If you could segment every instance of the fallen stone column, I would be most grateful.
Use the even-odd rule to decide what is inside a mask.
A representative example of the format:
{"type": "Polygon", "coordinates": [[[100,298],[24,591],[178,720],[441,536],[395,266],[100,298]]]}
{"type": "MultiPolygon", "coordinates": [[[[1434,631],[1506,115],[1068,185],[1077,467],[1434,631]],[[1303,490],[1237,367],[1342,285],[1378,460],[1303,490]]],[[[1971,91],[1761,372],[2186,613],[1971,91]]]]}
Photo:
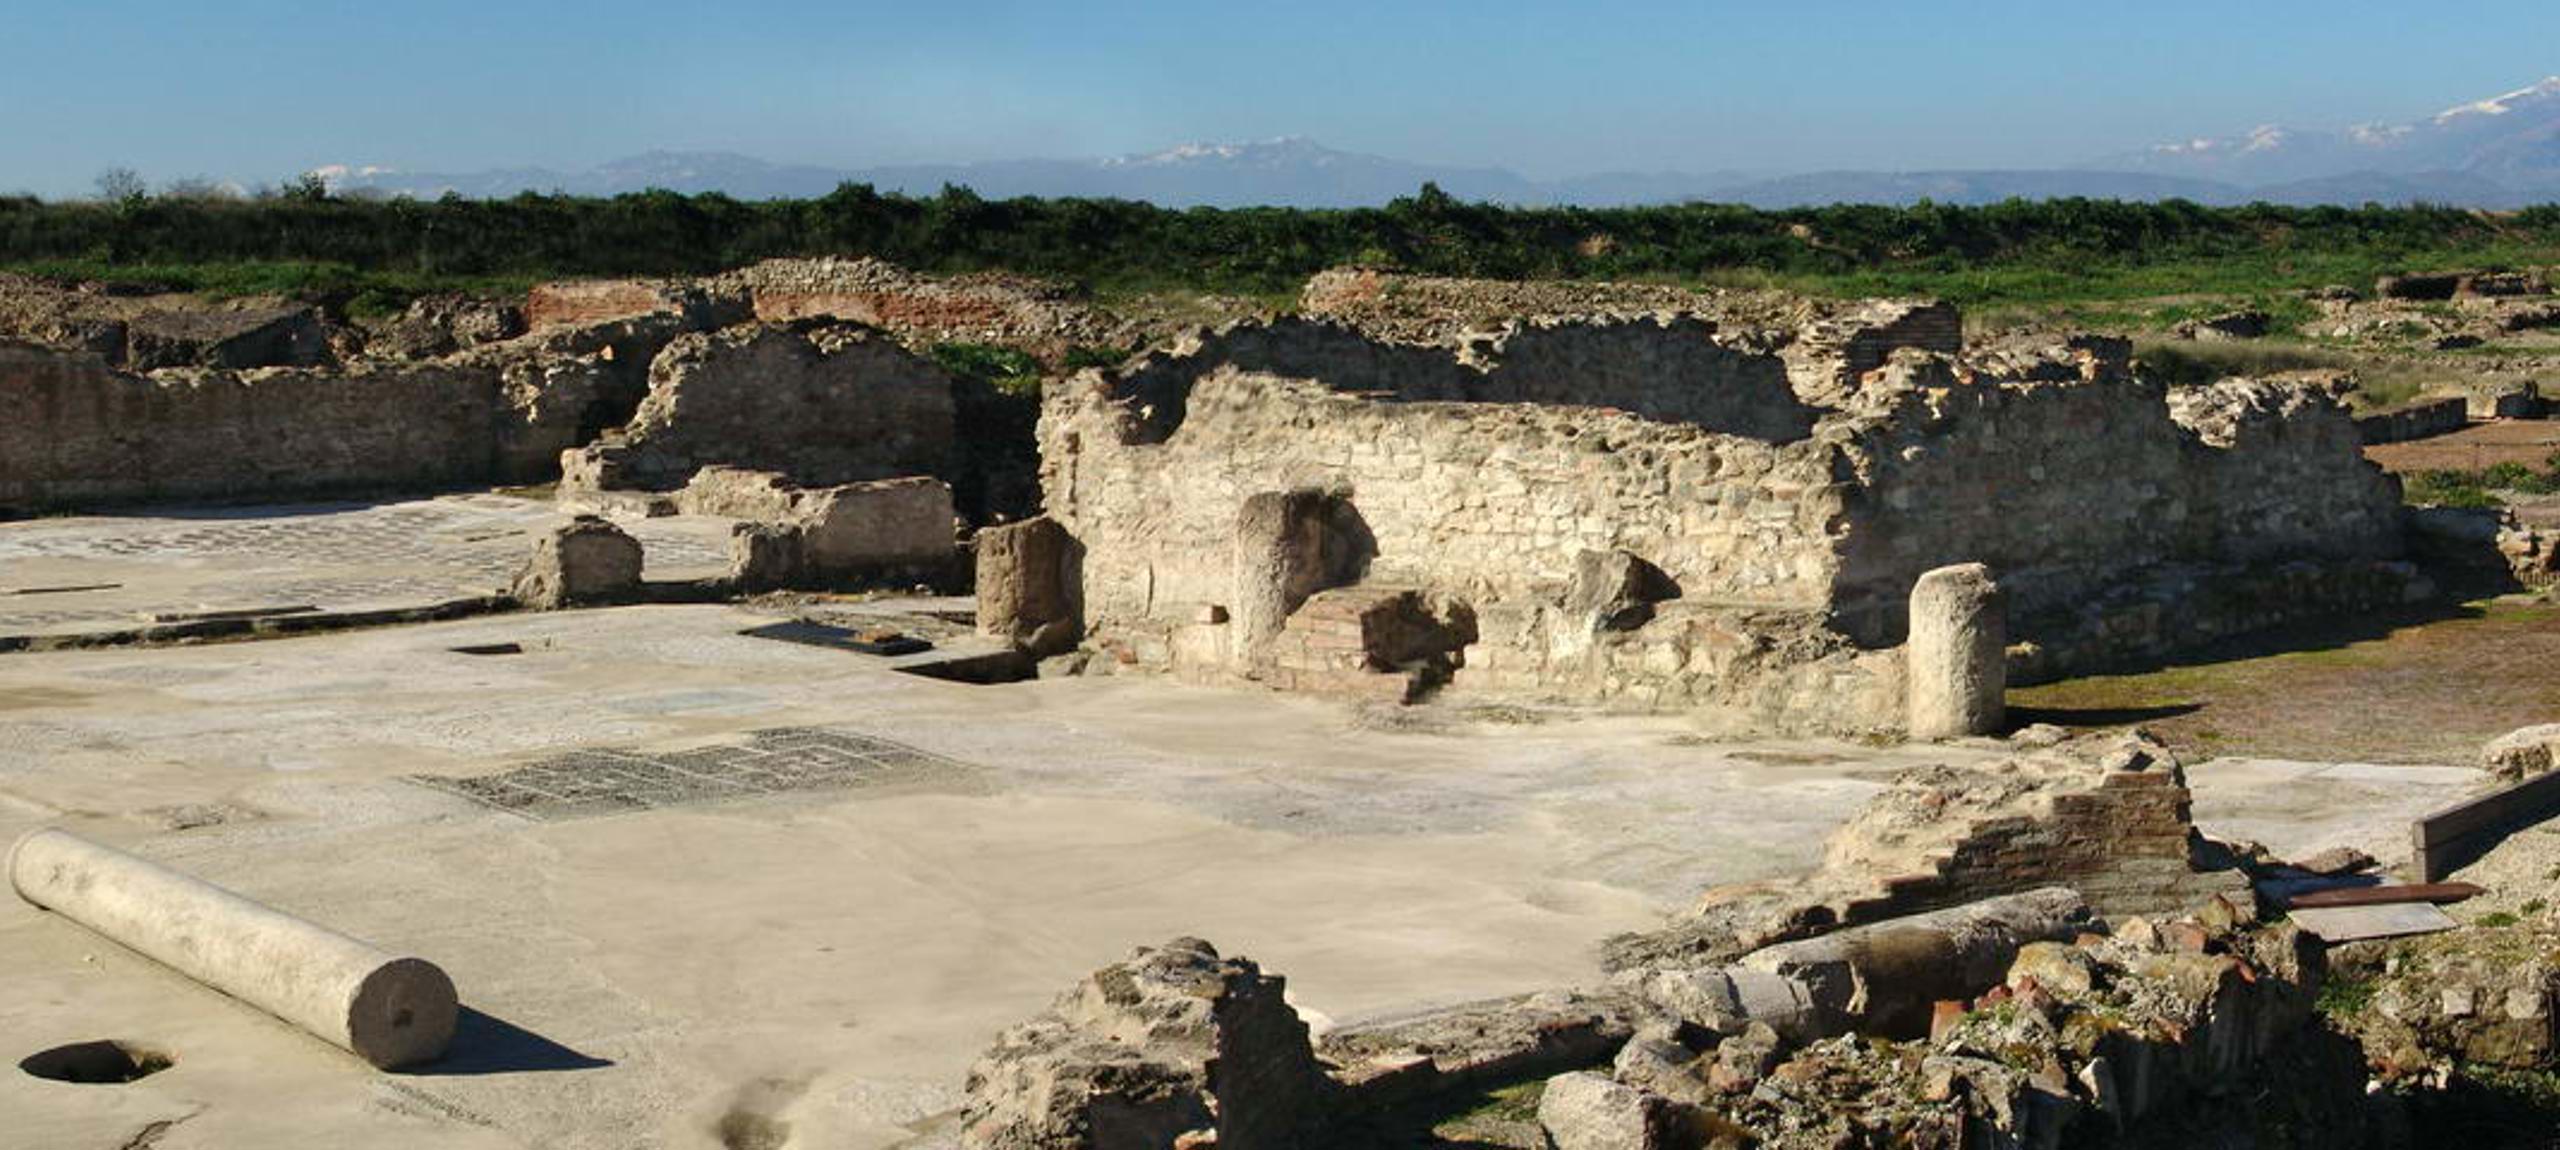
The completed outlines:
{"type": "Polygon", "coordinates": [[[2035,941],[2068,941],[2102,926],[2080,894],[2064,887],[2048,887],[1763,948],[1741,958],[1740,968],[1786,977],[1802,986],[1825,1030],[1905,1039],[1925,1036],[1936,1001],[1970,998],[2002,982],[2021,947],[2035,941]]]}
{"type": "Polygon", "coordinates": [[[378,1068],[390,1069],[430,1061],[443,1053],[456,1027],[458,1005],[455,989],[445,972],[423,959],[396,956],[219,887],[63,831],[50,829],[28,833],[13,847],[7,863],[10,881],[21,896],[224,993],[249,1003],[351,1052],[378,1068]]]}
{"type": "Polygon", "coordinates": [[[1912,738],[1939,738],[1997,733],[2005,718],[2007,628],[2003,598],[1987,567],[1979,563],[1933,569],[1920,577],[1909,600],[1907,723],[1912,738]]]}

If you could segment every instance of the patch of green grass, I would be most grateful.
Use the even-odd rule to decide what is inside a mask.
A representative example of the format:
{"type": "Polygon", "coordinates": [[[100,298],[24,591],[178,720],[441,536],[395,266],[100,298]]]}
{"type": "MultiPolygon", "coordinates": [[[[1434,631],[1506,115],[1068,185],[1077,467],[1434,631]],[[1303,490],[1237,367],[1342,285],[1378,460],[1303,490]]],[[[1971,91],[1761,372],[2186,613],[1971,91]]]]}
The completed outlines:
{"type": "Polygon", "coordinates": [[[1039,395],[1042,367],[1035,358],[1018,350],[990,345],[954,342],[935,345],[929,353],[936,363],[954,374],[986,383],[1002,394],[1010,396],[1034,396],[1039,395]]]}
{"type": "Polygon", "coordinates": [[[2403,476],[2404,502],[2414,505],[2434,505],[2465,508],[2490,508],[2503,505],[2505,494],[2547,495],[2560,492],[2560,454],[2555,454],[2538,469],[2516,462],[2502,462],[2480,470],[2426,470],[2403,476]]]}
{"type": "Polygon", "coordinates": [[[107,284],[196,293],[215,298],[274,296],[326,304],[358,319],[396,313],[421,296],[450,293],[487,297],[520,296],[547,277],[534,275],[442,275],[415,272],[362,270],[345,264],[300,262],[174,263],[121,264],[102,260],[44,260],[0,264],[0,270],[61,281],[93,281],[107,284]]]}
{"type": "Polygon", "coordinates": [[[2322,1014],[2342,1021],[2355,1019],[2370,1007],[2376,993],[2376,984],[2373,978],[2334,974],[2323,983],[2315,1001],[2315,1006],[2322,1014]]]}
{"type": "Polygon", "coordinates": [[[1500,1087],[1491,1091],[1476,1105],[1442,1124],[1447,1126],[1486,1122],[1507,1123],[1535,1122],[1545,1082],[1541,1079],[1500,1087]]]}

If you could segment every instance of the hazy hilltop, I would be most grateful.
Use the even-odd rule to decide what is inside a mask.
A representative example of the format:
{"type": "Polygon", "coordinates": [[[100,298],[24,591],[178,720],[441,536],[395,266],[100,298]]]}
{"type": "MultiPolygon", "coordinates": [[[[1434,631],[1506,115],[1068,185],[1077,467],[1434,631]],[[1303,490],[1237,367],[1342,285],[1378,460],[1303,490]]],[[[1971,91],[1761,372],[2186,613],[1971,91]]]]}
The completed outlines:
{"type": "Polygon", "coordinates": [[[611,195],[655,189],[762,200],[821,196],[847,182],[924,196],[962,185],[989,199],[1028,196],[1126,199],[1166,206],[1343,208],[1380,205],[1430,182],[1463,200],[1524,205],[1629,206],[1707,200],[1777,208],[1843,203],[1989,203],[2014,198],[2184,199],[2209,204],[2269,202],[2297,205],[2428,202],[2499,209],[2560,199],[2560,76],[2409,122],[2329,129],[2264,126],[2234,135],[2196,138],[2041,170],[1838,171],[1780,174],[1736,170],[1608,172],[1539,181],[1502,168],[1439,165],[1339,150],[1303,137],[1171,147],[1160,151],[1098,158],[1047,158],[850,168],[775,163],[737,153],[653,151],[585,169],[518,168],[459,173],[411,172],[380,166],[327,165],[316,171],[340,192],[500,199],[526,191],[611,195]]]}

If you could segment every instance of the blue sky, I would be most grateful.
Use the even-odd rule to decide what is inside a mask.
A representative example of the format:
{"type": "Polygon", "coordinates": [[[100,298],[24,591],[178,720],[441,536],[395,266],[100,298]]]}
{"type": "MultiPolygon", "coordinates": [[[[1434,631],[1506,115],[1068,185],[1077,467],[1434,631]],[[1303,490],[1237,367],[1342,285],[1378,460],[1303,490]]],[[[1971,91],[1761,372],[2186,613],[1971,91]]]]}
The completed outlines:
{"type": "Polygon", "coordinates": [[[2265,121],[2321,126],[2415,117],[2560,73],[2560,2],[2472,0],[2455,16],[2408,2],[1878,3],[1340,3],[1318,0],[1231,7],[1137,2],[681,3],[280,2],[276,0],[0,0],[0,191],[83,194],[106,166],[131,166],[155,182],[197,175],[254,184],[336,161],[444,171],[534,165],[573,169],[652,148],[734,150],[777,161],[843,165],[1120,153],[1185,142],[1305,135],[1339,148],[1432,162],[1500,165],[1542,177],[1610,169],[1765,170],[2061,165],[2166,139],[2237,131],[2265,121]]]}

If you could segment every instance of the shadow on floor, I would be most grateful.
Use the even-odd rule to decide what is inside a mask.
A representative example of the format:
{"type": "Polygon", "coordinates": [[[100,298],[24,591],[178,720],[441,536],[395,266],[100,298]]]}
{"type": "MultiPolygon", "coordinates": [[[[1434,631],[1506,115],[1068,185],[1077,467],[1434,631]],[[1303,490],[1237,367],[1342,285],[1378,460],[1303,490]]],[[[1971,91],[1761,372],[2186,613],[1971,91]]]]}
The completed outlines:
{"type": "Polygon", "coordinates": [[[2078,708],[2015,706],[2007,708],[2007,718],[2011,731],[2042,723],[2068,728],[2108,727],[2131,725],[2180,717],[2204,710],[2204,703],[2179,703],[2155,706],[2078,708]]]}
{"type": "Polygon", "coordinates": [[[455,1034],[444,1058],[404,1073],[425,1077],[573,1071],[613,1066],[610,1060],[589,1056],[517,1026],[466,1006],[460,1009],[455,1034]]]}

